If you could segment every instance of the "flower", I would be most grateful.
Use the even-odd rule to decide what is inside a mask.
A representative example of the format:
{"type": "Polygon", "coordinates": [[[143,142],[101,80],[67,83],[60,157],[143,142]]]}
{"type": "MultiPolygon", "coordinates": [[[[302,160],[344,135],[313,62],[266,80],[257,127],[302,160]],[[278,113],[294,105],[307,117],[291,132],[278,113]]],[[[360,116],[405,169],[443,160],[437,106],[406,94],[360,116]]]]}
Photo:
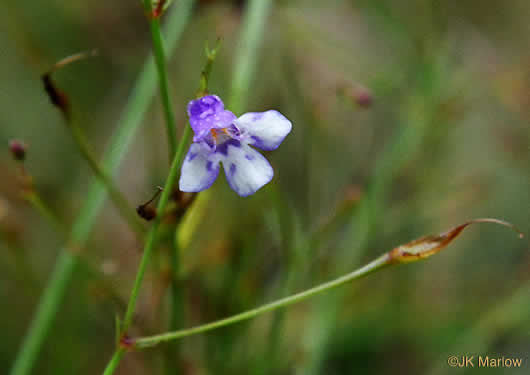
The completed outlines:
{"type": "Polygon", "coordinates": [[[180,190],[186,192],[198,192],[209,188],[217,178],[222,162],[227,180],[231,188],[241,196],[251,195],[272,180],[274,172],[267,159],[251,146],[267,151],[276,149],[291,130],[292,123],[277,111],[255,112],[246,113],[238,118],[231,112],[225,109],[222,101],[217,95],[208,95],[190,102],[187,109],[194,135],[193,141],[183,162],[179,184],[180,190]]]}

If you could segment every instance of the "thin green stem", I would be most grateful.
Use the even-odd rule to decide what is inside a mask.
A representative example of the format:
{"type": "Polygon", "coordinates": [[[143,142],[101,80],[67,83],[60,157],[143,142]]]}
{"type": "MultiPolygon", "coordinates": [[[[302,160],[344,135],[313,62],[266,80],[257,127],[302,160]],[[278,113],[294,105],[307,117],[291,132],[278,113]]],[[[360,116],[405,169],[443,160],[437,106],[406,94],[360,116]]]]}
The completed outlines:
{"type": "Polygon", "coordinates": [[[390,258],[388,254],[384,254],[366,265],[354,271],[335,279],[299,293],[275,301],[230,317],[195,327],[138,339],[134,342],[135,348],[143,348],[150,347],[165,342],[178,339],[185,337],[202,333],[253,318],[262,314],[288,306],[333,289],[360,278],[391,264],[390,258]]]}
{"type": "Polygon", "coordinates": [[[177,148],[175,156],[173,159],[166,182],[157,207],[157,215],[154,220],[153,224],[147,238],[142,257],[130,297],[127,309],[125,315],[122,328],[122,333],[126,332],[132,322],[140,288],[151,253],[156,244],[157,236],[163,214],[172,193],[172,190],[179,172],[179,168],[182,162],[184,156],[185,148],[191,136],[191,127],[186,126],[182,137],[177,148]]]}
{"type": "MultiPolygon", "coordinates": [[[[63,238],[63,240],[67,240],[68,232],[64,226],[60,219],[42,198],[38,192],[32,188],[32,190],[24,195],[24,197],[48,222],[63,238]]],[[[98,283],[102,286],[104,290],[109,292],[113,300],[125,308],[125,303],[121,297],[113,288],[111,283],[106,280],[106,276],[101,273],[98,269],[93,267],[88,263],[85,262],[85,266],[87,266],[89,271],[95,275],[98,279],[98,283]]],[[[24,278],[31,280],[30,274],[25,274],[24,278]]],[[[37,284],[35,281],[33,285],[37,284]]]]}
{"type": "Polygon", "coordinates": [[[144,7],[149,18],[150,22],[150,28],[153,45],[153,51],[158,74],[160,94],[164,111],[168,142],[169,160],[172,160],[175,154],[177,145],[175,117],[170,101],[168,79],[164,46],[160,25],[160,21],[158,16],[152,16],[153,13],[152,0],[144,0],[144,7]]]}
{"type": "Polygon", "coordinates": [[[134,209],[130,205],[128,201],[115,185],[111,176],[107,172],[104,167],[100,165],[96,156],[81,127],[74,121],[70,121],[68,125],[71,130],[74,139],[82,155],[97,178],[98,178],[108,191],[109,197],[116,207],[121,216],[125,219],[130,227],[138,234],[142,236],[145,231],[145,229],[134,209]]]}
{"type": "Polygon", "coordinates": [[[120,362],[125,352],[123,348],[118,348],[114,353],[112,357],[108,363],[103,373],[103,375],[109,375],[113,374],[120,362]]]}
{"type": "Polygon", "coordinates": [[[66,250],[61,252],[57,261],[51,278],[41,298],[38,309],[30,326],[21,350],[18,355],[11,371],[11,375],[29,374],[43,342],[46,336],[56,311],[58,303],[62,298],[64,291],[69,283],[71,276],[71,271],[75,264],[75,255],[66,250]]]}
{"type": "MultiPolygon", "coordinates": [[[[160,94],[165,117],[168,145],[168,160],[172,160],[175,156],[177,139],[176,134],[175,116],[170,101],[168,78],[165,53],[162,35],[160,29],[160,21],[159,16],[153,17],[150,16],[150,28],[153,46],[153,51],[157,68],[160,94]]],[[[172,323],[177,317],[180,297],[178,287],[175,279],[178,272],[178,254],[171,247],[171,286],[169,292],[171,296],[170,314],[172,323]]],[[[153,11],[152,0],[144,0],[144,7],[148,15],[152,15],[153,11]]]]}
{"type": "MultiPolygon", "coordinates": [[[[36,360],[49,329],[55,317],[70,281],[77,262],[77,256],[69,251],[69,246],[64,246],[61,251],[51,278],[47,285],[41,298],[32,322],[11,370],[11,375],[25,375],[30,372],[36,360]]],[[[108,149],[103,164],[110,175],[115,173],[154,95],[156,88],[156,71],[153,58],[151,56],[146,62],[140,75],[137,80],[118,124],[118,128],[108,149]]],[[[92,184],[80,214],[74,224],[70,238],[70,242],[82,246],[87,240],[105,198],[106,188],[96,179],[92,184]]],[[[173,50],[190,16],[193,0],[180,0],[171,12],[167,26],[168,46],[173,50]]]]}

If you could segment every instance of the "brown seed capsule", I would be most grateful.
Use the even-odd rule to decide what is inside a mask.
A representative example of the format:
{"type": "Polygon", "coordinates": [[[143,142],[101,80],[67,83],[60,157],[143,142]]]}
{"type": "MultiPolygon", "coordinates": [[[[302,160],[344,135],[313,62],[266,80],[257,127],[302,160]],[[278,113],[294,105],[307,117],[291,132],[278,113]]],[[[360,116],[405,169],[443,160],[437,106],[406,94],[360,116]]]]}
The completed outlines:
{"type": "Polygon", "coordinates": [[[25,159],[27,146],[24,142],[17,140],[11,140],[9,143],[9,149],[12,154],[14,159],[18,161],[24,161],[25,159]]]}
{"type": "Polygon", "coordinates": [[[156,217],[157,213],[157,209],[149,204],[145,204],[147,205],[141,205],[136,208],[138,215],[147,221],[151,221],[152,220],[156,217]]]}

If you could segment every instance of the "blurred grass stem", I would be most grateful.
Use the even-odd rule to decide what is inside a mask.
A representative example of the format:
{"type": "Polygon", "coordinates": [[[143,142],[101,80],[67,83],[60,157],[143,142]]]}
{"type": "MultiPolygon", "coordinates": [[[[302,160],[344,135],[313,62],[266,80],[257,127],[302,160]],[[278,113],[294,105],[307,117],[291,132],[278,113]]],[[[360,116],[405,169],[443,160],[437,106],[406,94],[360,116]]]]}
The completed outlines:
{"type": "Polygon", "coordinates": [[[231,94],[229,99],[228,106],[234,113],[239,114],[246,105],[246,100],[252,77],[254,73],[258,54],[258,49],[264,34],[265,23],[272,3],[270,0],[251,0],[247,2],[247,9],[241,31],[241,37],[236,51],[235,64],[233,72],[231,94]]]}
{"type": "MultiPolygon", "coordinates": [[[[86,242],[105,198],[106,188],[96,179],[91,186],[79,216],[74,224],[70,237],[70,242],[62,248],[51,278],[47,285],[41,298],[32,322],[11,370],[10,375],[22,375],[29,374],[35,362],[52,323],[56,315],[72,276],[77,262],[77,255],[71,252],[70,245],[83,246],[86,242]]],[[[120,119],[117,129],[110,146],[106,153],[103,164],[112,175],[116,172],[141,121],[150,104],[156,89],[156,72],[153,57],[149,57],[143,67],[142,71],[137,80],[120,119]]],[[[181,0],[173,9],[169,18],[167,28],[168,42],[169,49],[173,50],[190,16],[193,0],[181,0]]]]}
{"type": "Polygon", "coordinates": [[[24,194],[24,199],[30,203],[40,215],[44,217],[54,228],[58,232],[63,236],[66,236],[67,232],[60,220],[57,216],[48,205],[44,202],[40,196],[36,191],[33,190],[24,194]]]}
{"type": "Polygon", "coordinates": [[[132,229],[142,238],[145,231],[145,228],[135,210],[132,208],[127,200],[114,183],[110,174],[106,171],[104,167],[100,165],[83,131],[76,121],[70,121],[69,126],[75,141],[81,153],[95,175],[106,188],[110,198],[118,210],[121,215],[127,222],[131,229],[132,229]]]}

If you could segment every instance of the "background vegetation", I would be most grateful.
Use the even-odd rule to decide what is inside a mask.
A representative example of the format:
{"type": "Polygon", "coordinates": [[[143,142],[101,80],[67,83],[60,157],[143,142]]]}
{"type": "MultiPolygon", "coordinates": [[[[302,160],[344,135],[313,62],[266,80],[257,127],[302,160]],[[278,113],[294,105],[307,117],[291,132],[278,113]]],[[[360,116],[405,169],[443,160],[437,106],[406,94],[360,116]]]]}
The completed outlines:
{"type": "MultiPolygon", "coordinates": [[[[191,209],[180,234],[180,267],[181,313],[178,328],[222,318],[323,282],[362,265],[381,253],[424,234],[437,233],[473,217],[497,217],[513,222],[527,233],[529,198],[528,109],[530,102],[529,3],[525,1],[292,1],[274,1],[268,15],[249,88],[237,102],[236,113],[276,108],[293,122],[293,131],[278,150],[267,155],[276,170],[274,181],[252,197],[240,199],[221,178],[191,209]]],[[[508,370],[510,374],[527,374],[530,344],[530,291],[528,243],[487,224],[467,231],[450,249],[427,262],[385,270],[340,290],[250,321],[126,356],[116,374],[248,374],[453,373],[446,363],[448,355],[483,354],[525,357],[525,368],[508,370]]],[[[97,48],[100,54],[54,73],[58,86],[67,92],[80,124],[98,155],[103,154],[152,43],[141,2],[128,0],[91,2],[47,0],[0,3],[0,145],[0,231],[0,373],[6,373],[12,365],[65,237],[22,198],[20,168],[8,152],[8,140],[21,138],[29,145],[25,167],[42,197],[69,230],[84,203],[93,174],[81,156],[59,111],[51,105],[39,79],[57,60],[79,51],[97,48]]],[[[109,201],[105,203],[90,236],[34,368],[37,374],[92,374],[101,372],[114,348],[114,315],[123,315],[143,246],[109,201]]],[[[205,60],[204,44],[221,36],[222,44],[210,77],[210,91],[229,101],[246,1],[196,1],[168,65],[170,93],[179,135],[186,124],[186,103],[194,97],[205,60]]],[[[114,179],[133,207],[149,199],[157,185],[162,185],[168,172],[167,139],[160,99],[155,97],[114,179]]],[[[141,293],[133,330],[139,336],[168,330],[171,247],[163,240],[153,255],[141,293]]]]}

